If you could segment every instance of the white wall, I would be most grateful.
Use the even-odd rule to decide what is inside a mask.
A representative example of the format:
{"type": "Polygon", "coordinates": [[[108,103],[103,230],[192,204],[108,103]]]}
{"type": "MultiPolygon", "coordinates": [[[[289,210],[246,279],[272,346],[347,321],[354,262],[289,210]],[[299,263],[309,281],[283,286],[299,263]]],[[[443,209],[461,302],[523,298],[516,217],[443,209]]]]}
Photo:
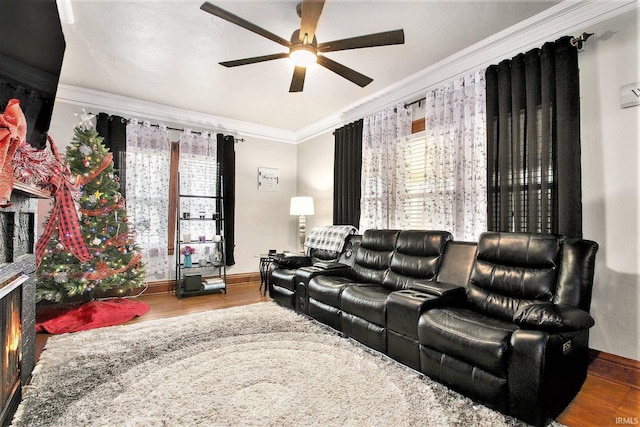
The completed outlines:
{"type": "Polygon", "coordinates": [[[307,230],[319,226],[333,225],[333,187],[334,139],[332,133],[327,133],[302,143],[298,144],[297,160],[299,173],[297,179],[299,195],[305,195],[314,197],[315,214],[307,218],[307,230]]]}
{"type": "MultiPolygon", "coordinates": [[[[638,26],[640,22],[640,8],[585,30],[597,34],[588,40],[586,49],[579,54],[581,89],[583,220],[584,237],[599,243],[591,312],[597,323],[591,330],[590,347],[596,349],[640,361],[640,317],[638,313],[640,306],[640,176],[638,168],[640,161],[640,106],[621,110],[619,100],[620,86],[640,81],[638,26]]],[[[299,167],[298,186],[327,205],[321,207],[322,220],[331,223],[332,188],[317,185],[313,177],[325,179],[333,172],[333,136],[328,133],[299,145],[298,158],[299,167]]]]}
{"type": "Polygon", "coordinates": [[[271,249],[296,251],[298,238],[296,217],[289,215],[290,199],[296,195],[296,178],[297,174],[296,145],[262,140],[252,139],[236,145],[236,262],[239,264],[228,271],[232,273],[245,272],[254,272],[258,270],[258,260],[254,255],[266,252],[271,249]],[[280,179],[279,192],[258,191],[257,167],[279,168],[280,179]]]}
{"type": "MultiPolygon", "coordinates": [[[[289,202],[291,197],[296,195],[297,160],[296,155],[297,149],[295,145],[248,137],[247,141],[236,143],[236,178],[235,255],[236,264],[228,269],[228,274],[254,272],[258,271],[258,260],[255,255],[272,249],[285,250],[295,250],[297,241],[297,227],[295,217],[289,216],[289,202]],[[275,192],[258,191],[257,178],[258,167],[279,168],[280,180],[279,191],[275,192]]],[[[75,114],[81,114],[83,107],[61,102],[55,102],[49,134],[55,141],[58,148],[63,155],[73,136],[73,129],[79,123],[75,114]]],[[[44,219],[48,218],[47,203],[41,203],[40,217],[44,219]]],[[[105,112],[110,114],[123,115],[117,111],[102,110],[98,111],[89,107],[84,107],[92,113],[105,112]]],[[[183,124],[171,122],[165,122],[169,127],[183,128],[183,124]]],[[[188,126],[195,130],[216,130],[214,129],[198,129],[188,126]]],[[[146,119],[141,116],[136,116],[139,120],[146,119]]],[[[157,124],[159,120],[149,120],[157,124]]],[[[154,277],[147,280],[158,280],[154,277]]]]}
{"type": "Polygon", "coordinates": [[[583,229],[585,237],[596,241],[601,245],[598,253],[591,312],[597,323],[591,331],[590,347],[640,361],[640,323],[638,311],[640,303],[640,175],[638,166],[640,162],[640,106],[624,109],[620,108],[620,86],[640,82],[639,52],[640,48],[638,29],[640,22],[640,8],[587,29],[595,34],[587,43],[586,49],[579,54],[581,96],[582,150],[583,229]]]}

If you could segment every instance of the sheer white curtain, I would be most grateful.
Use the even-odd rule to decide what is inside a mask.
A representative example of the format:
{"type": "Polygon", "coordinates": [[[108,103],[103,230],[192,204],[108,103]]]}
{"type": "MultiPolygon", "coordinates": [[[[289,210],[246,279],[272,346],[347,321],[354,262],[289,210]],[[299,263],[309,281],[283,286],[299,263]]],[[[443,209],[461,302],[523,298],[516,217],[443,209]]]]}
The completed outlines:
{"type": "Polygon", "coordinates": [[[385,110],[364,118],[363,129],[362,154],[362,175],[360,232],[374,228],[404,228],[408,226],[406,181],[408,177],[409,169],[407,162],[407,148],[411,132],[412,112],[411,108],[406,108],[403,104],[399,104],[394,108],[389,108],[385,110]]]}
{"type": "MultiPolygon", "coordinates": [[[[180,135],[179,141],[180,147],[180,194],[199,197],[180,197],[180,213],[189,213],[191,218],[201,218],[212,219],[213,214],[220,213],[216,210],[220,207],[216,200],[209,197],[219,195],[217,188],[217,144],[215,134],[210,134],[206,131],[196,132],[186,128],[180,135]]],[[[191,239],[195,241],[203,236],[210,243],[214,235],[219,234],[214,221],[181,221],[181,234],[190,234],[191,239]]],[[[213,250],[210,244],[202,245],[193,245],[195,251],[194,255],[196,259],[208,257],[213,250]]]]}
{"type": "Polygon", "coordinates": [[[426,129],[425,205],[423,223],[426,229],[440,229],[450,231],[457,240],[477,241],[479,234],[487,229],[486,135],[485,74],[484,70],[480,70],[458,79],[443,87],[431,91],[426,94],[426,129]]]}
{"type": "Polygon", "coordinates": [[[161,277],[167,277],[169,273],[168,250],[168,213],[170,157],[171,149],[169,133],[165,125],[154,127],[148,122],[138,123],[137,119],[131,119],[126,130],[126,172],[127,216],[136,229],[136,242],[140,247],[147,274],[151,274],[161,277]]]}

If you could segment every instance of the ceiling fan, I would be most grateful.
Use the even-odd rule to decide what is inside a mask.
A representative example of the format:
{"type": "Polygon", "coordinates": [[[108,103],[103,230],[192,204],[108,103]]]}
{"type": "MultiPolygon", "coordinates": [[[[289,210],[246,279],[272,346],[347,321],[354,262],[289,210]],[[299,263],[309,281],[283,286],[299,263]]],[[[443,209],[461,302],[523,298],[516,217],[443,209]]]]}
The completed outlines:
{"type": "Polygon", "coordinates": [[[276,59],[289,58],[295,65],[293,76],[289,92],[301,92],[303,88],[307,66],[316,63],[330,70],[361,87],[368,85],[372,79],[323,55],[323,53],[352,49],[400,44],[404,44],[404,33],[402,29],[360,36],[328,42],[318,43],[315,34],[316,27],[324,6],[325,0],[304,0],[296,7],[301,20],[300,29],[296,29],[289,40],[280,37],[223,9],[208,2],[203,3],[200,8],[205,11],[248,30],[289,48],[289,53],[279,53],[230,61],[220,62],[224,67],[233,67],[257,63],[276,59]]]}

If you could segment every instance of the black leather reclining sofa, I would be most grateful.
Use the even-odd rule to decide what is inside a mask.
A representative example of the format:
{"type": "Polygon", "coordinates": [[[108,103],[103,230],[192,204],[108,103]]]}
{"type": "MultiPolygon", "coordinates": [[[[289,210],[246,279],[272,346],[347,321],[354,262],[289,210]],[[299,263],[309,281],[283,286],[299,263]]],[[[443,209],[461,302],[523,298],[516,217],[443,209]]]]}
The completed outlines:
{"type": "Polygon", "coordinates": [[[595,323],[589,313],[597,243],[581,239],[570,239],[555,235],[487,232],[475,243],[453,241],[450,233],[441,231],[400,230],[368,230],[362,235],[360,245],[348,261],[353,264],[340,268],[302,267],[292,272],[293,301],[286,304],[388,356],[490,407],[534,425],[543,425],[558,415],[575,396],[585,380],[588,362],[588,329],[595,323]]]}

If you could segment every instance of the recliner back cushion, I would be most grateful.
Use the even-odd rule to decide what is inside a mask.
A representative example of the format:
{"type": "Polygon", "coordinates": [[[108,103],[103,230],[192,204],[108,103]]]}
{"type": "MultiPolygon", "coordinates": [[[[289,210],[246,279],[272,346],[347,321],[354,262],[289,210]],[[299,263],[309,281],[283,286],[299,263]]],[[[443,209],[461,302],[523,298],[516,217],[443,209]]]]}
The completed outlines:
{"type": "Polygon", "coordinates": [[[449,232],[441,231],[405,230],[400,232],[397,240],[395,252],[391,260],[389,272],[382,283],[385,287],[396,290],[407,289],[410,283],[417,279],[426,280],[434,280],[438,272],[446,245],[453,238],[449,232]]]}
{"type": "Polygon", "coordinates": [[[590,310],[595,264],[595,259],[598,248],[598,243],[589,240],[572,238],[565,241],[563,245],[562,260],[561,270],[553,302],[557,304],[565,304],[580,308],[588,312],[590,310]]]}
{"type": "Polygon", "coordinates": [[[311,258],[313,264],[320,261],[335,261],[339,258],[340,254],[339,252],[323,249],[319,249],[313,248],[308,252],[311,258]]]}
{"type": "Polygon", "coordinates": [[[541,301],[552,301],[555,291],[561,258],[562,238],[552,235],[521,233],[510,233],[488,232],[481,235],[467,293],[468,301],[479,310],[501,318],[511,320],[515,312],[522,306],[541,301]]]}
{"type": "Polygon", "coordinates": [[[467,287],[476,256],[477,244],[476,242],[451,241],[447,243],[441,265],[438,270],[436,281],[467,287]]]}
{"type": "Polygon", "coordinates": [[[352,267],[352,278],[357,281],[381,285],[385,275],[389,267],[399,232],[398,230],[366,230],[363,235],[360,246],[357,250],[355,261],[352,267]]]}
{"type": "Polygon", "coordinates": [[[347,237],[343,251],[340,256],[338,262],[349,266],[353,266],[356,257],[357,251],[360,246],[362,238],[362,235],[353,234],[347,237]]]}

